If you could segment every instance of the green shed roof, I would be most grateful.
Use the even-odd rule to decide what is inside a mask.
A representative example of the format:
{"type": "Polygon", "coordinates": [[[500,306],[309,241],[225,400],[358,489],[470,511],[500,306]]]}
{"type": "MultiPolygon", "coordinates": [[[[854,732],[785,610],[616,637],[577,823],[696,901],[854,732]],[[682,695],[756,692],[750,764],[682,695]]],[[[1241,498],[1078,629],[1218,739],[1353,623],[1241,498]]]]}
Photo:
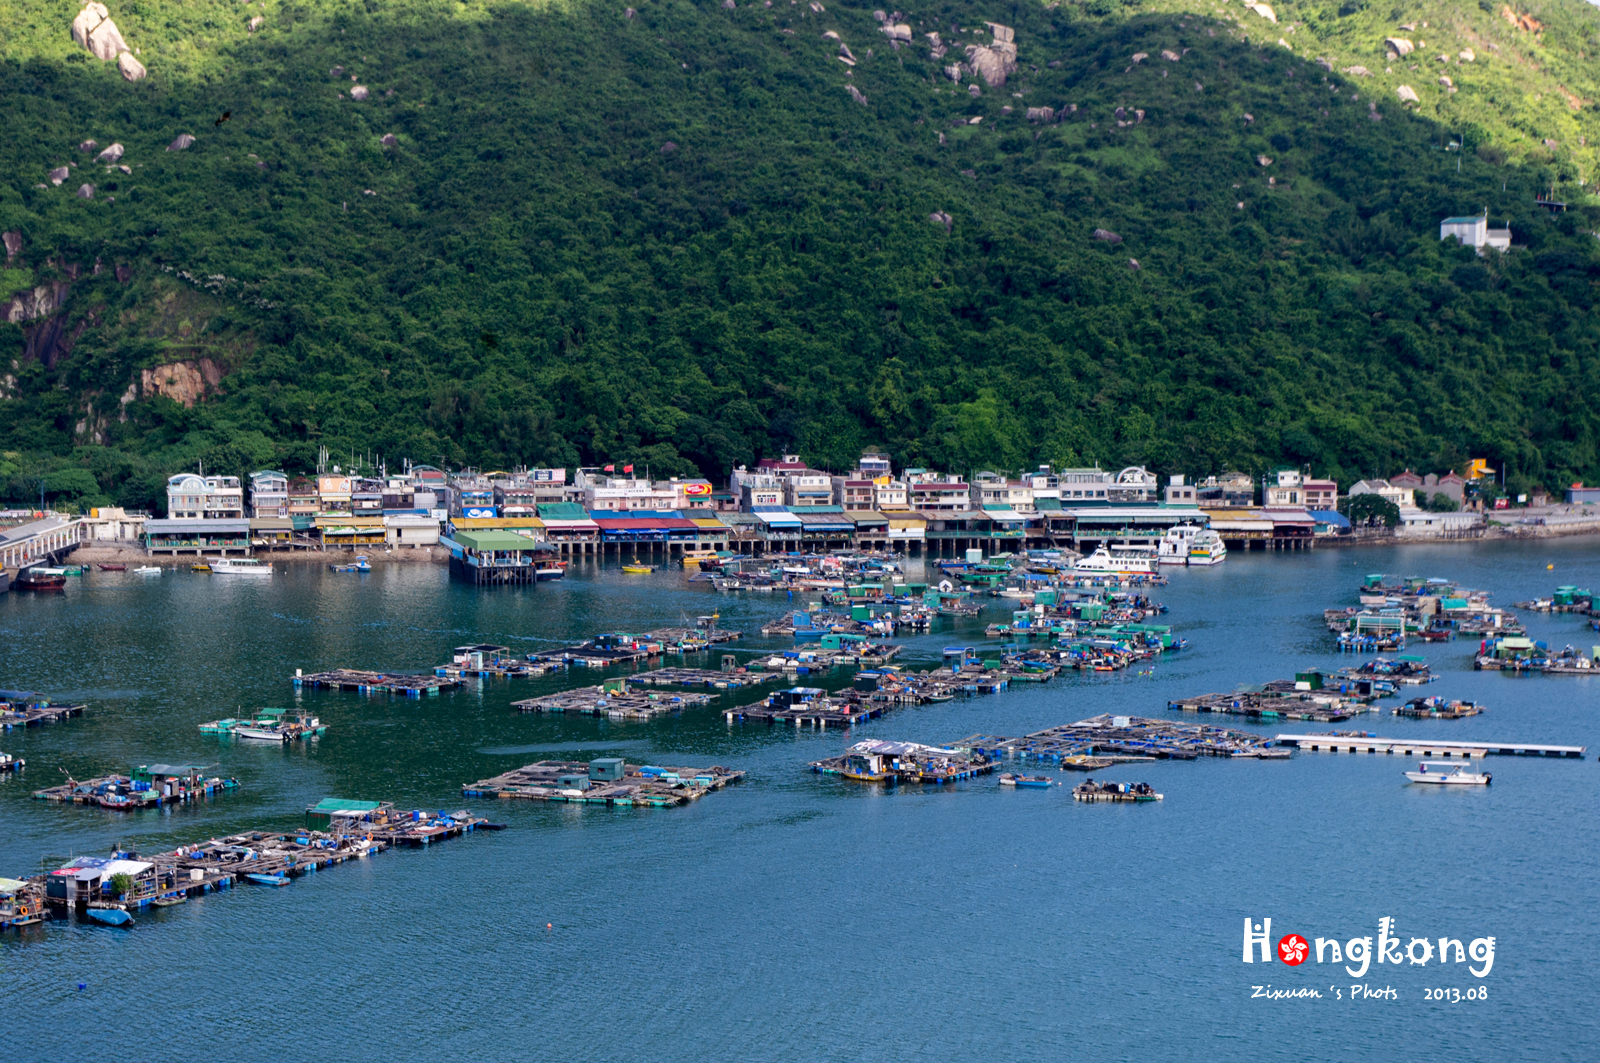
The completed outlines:
{"type": "Polygon", "coordinates": [[[487,530],[471,532],[457,531],[452,538],[466,548],[479,551],[502,551],[533,550],[539,545],[537,541],[529,537],[506,531],[487,530]]]}
{"type": "Polygon", "coordinates": [[[362,812],[372,811],[381,807],[382,802],[332,798],[326,798],[313,807],[312,811],[337,812],[335,811],[362,812]]]}

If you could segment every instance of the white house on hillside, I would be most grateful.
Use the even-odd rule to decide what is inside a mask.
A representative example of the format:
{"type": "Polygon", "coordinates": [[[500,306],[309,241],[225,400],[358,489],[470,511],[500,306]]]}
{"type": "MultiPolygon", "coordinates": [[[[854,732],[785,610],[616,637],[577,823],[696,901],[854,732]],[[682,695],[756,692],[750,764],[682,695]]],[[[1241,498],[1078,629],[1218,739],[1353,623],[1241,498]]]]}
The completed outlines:
{"type": "Polygon", "coordinates": [[[1481,256],[1487,247],[1503,252],[1509,249],[1511,240],[1510,229],[1489,229],[1486,215],[1471,217],[1452,217],[1442,220],[1440,228],[1440,241],[1455,237],[1463,246],[1473,246],[1481,256]]]}

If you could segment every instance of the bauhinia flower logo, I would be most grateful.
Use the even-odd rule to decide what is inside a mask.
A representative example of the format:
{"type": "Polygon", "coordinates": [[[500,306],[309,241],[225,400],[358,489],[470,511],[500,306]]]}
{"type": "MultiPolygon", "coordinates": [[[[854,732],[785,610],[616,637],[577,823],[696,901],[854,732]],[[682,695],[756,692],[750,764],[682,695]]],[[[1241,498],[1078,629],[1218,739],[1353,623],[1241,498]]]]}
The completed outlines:
{"type": "Polygon", "coordinates": [[[1287,965],[1296,966],[1304,962],[1309,954],[1309,945],[1305,938],[1297,934],[1291,934],[1280,939],[1277,946],[1280,959],[1287,965]]]}

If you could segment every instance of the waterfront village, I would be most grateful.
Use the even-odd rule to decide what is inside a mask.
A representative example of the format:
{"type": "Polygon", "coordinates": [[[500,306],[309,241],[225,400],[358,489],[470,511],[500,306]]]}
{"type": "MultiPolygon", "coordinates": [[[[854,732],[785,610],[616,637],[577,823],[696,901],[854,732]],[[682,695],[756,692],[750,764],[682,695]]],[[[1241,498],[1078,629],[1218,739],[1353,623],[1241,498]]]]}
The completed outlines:
{"type": "MultiPolygon", "coordinates": [[[[591,556],[662,559],[861,550],[934,557],[1065,549],[1085,554],[1104,544],[1147,550],[1203,532],[1227,549],[1300,550],[1325,541],[1481,538],[1495,511],[1511,502],[1490,489],[1496,472],[1479,459],[1460,475],[1410,472],[1339,486],[1299,468],[1279,468],[1260,478],[1234,472],[1199,480],[1172,474],[1164,486],[1145,467],[1056,469],[1046,465],[1016,476],[983,471],[968,477],[924,468],[893,469],[888,455],[870,452],[843,475],[813,468],[795,454],[734,468],[722,487],[708,479],[639,477],[633,465],[484,472],[408,464],[400,474],[353,475],[334,464],[309,477],[262,470],[245,478],[194,471],[170,476],[164,518],[103,507],[81,517],[15,510],[0,537],[0,565],[15,573],[72,545],[129,547],[150,558],[263,555],[277,559],[331,552],[398,557],[423,548],[477,583],[492,570],[496,582],[536,578],[542,559],[591,556]]],[[[1594,501],[1600,491],[1574,484],[1565,502],[1578,506],[1594,501]]],[[[560,575],[556,564],[544,564],[540,579],[560,575]]],[[[1537,508],[1550,500],[1537,496],[1516,501],[1537,508]]]]}

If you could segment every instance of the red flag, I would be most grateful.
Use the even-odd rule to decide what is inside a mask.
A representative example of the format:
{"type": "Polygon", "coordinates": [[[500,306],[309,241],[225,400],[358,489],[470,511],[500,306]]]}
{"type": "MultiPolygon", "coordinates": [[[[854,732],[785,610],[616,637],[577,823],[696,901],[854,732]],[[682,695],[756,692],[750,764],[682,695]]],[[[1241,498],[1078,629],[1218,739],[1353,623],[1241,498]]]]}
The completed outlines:
{"type": "Polygon", "coordinates": [[[604,466],[603,471],[610,472],[615,472],[615,464],[611,464],[604,466]]]}
{"type": "Polygon", "coordinates": [[[631,464],[623,466],[623,471],[626,473],[632,473],[634,470],[634,466],[631,464]]]}

